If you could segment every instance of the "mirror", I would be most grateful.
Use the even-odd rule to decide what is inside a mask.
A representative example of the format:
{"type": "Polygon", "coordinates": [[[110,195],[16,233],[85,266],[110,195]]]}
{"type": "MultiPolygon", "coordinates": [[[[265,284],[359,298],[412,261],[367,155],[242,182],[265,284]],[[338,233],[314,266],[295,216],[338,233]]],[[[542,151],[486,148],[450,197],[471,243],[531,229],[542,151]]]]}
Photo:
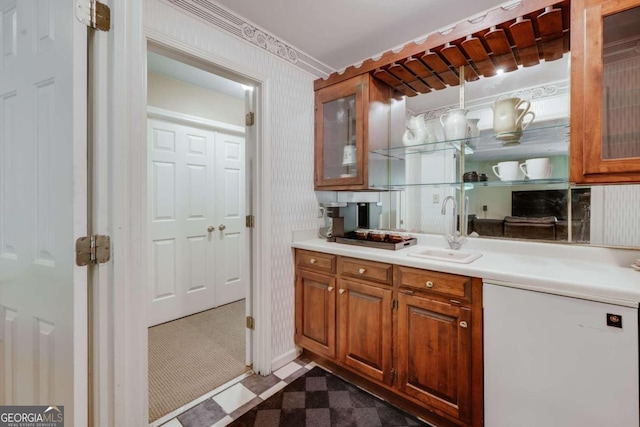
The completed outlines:
{"type": "MultiPolygon", "coordinates": [[[[470,182],[464,184],[469,217],[467,228],[483,237],[529,239],[623,247],[640,247],[640,231],[630,230],[640,227],[640,215],[637,208],[640,201],[640,185],[614,185],[572,188],[568,182],[569,58],[567,53],[562,59],[467,83],[464,88],[464,101],[468,119],[476,119],[480,137],[469,141],[473,152],[463,155],[455,150],[413,150],[402,147],[402,141],[394,141],[392,145],[407,153],[402,160],[390,159],[391,175],[405,180],[389,194],[380,196],[391,218],[398,218],[390,227],[421,233],[443,234],[445,219],[441,214],[441,202],[448,195],[456,196],[460,204],[460,177],[467,171],[470,182]],[[523,132],[521,140],[513,144],[495,138],[493,106],[496,99],[518,98],[530,101],[530,109],[535,115],[529,128],[523,132]],[[502,182],[498,176],[501,162],[504,170],[515,167],[516,179],[502,182]],[[534,184],[524,175],[528,168],[530,173],[541,164],[549,175],[538,175],[534,184]],[[476,180],[474,173],[487,176],[488,186],[476,180]],[[428,182],[442,185],[422,185],[428,182]]],[[[443,140],[440,118],[448,109],[459,108],[461,95],[459,86],[406,99],[407,118],[423,115],[424,120],[435,122],[443,140]]]]}
{"type": "MultiPolygon", "coordinates": [[[[431,150],[407,149],[400,135],[392,140],[393,153],[388,157],[392,190],[383,192],[317,192],[319,202],[380,202],[383,207],[379,222],[381,228],[409,230],[414,233],[443,234],[446,220],[441,213],[442,201],[451,194],[460,202],[460,178],[464,172],[484,173],[491,185],[483,186],[480,181],[464,183],[469,215],[467,230],[488,238],[527,239],[618,247],[640,247],[640,185],[602,185],[586,187],[573,187],[568,183],[569,95],[569,54],[561,59],[466,83],[464,90],[465,107],[469,110],[467,118],[476,118],[480,137],[470,143],[473,154],[464,156],[464,169],[460,170],[461,153],[433,145],[431,150]],[[525,129],[519,144],[505,144],[494,137],[492,104],[499,98],[516,97],[530,101],[535,116],[529,128],[525,129]],[[549,180],[539,180],[540,185],[523,181],[521,185],[506,182],[502,186],[492,167],[503,161],[517,161],[519,178],[523,178],[519,165],[535,158],[548,158],[552,172],[549,180]],[[423,185],[428,182],[442,185],[423,185]]],[[[440,116],[450,109],[459,107],[460,87],[449,88],[406,99],[407,118],[424,114],[424,120],[439,123],[440,116]]],[[[441,140],[445,139],[441,125],[435,130],[441,140]]]]}

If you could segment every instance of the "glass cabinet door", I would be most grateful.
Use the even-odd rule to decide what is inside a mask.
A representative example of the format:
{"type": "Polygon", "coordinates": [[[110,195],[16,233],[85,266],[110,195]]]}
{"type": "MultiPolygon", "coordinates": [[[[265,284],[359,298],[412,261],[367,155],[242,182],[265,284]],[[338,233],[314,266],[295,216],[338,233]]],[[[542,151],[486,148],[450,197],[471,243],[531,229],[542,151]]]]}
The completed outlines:
{"type": "Polygon", "coordinates": [[[603,110],[602,137],[602,160],[610,160],[632,158],[640,158],[640,5],[632,8],[603,17],[602,82],[602,106],[603,110]]]}
{"type": "Polygon", "coordinates": [[[640,182],[640,0],[576,0],[572,5],[572,15],[578,22],[572,24],[572,106],[571,110],[572,132],[572,180],[578,183],[640,182]]]}
{"type": "Polygon", "coordinates": [[[316,92],[316,146],[315,150],[316,160],[315,183],[316,188],[330,187],[334,189],[346,189],[363,184],[365,154],[363,148],[364,113],[363,108],[363,95],[367,81],[360,77],[356,77],[316,92]]]}

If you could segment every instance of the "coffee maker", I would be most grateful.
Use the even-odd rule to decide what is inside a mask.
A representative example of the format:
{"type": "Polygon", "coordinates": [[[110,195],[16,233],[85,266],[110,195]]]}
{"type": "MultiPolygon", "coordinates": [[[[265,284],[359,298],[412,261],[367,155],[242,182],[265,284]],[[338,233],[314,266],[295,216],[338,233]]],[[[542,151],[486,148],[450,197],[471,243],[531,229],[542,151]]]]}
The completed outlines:
{"type": "MultiPolygon", "coordinates": [[[[327,241],[335,241],[335,237],[342,237],[347,233],[355,229],[355,225],[350,227],[353,208],[352,210],[346,202],[333,202],[331,203],[325,203],[321,205],[325,208],[326,215],[325,234],[327,241]]],[[[323,235],[321,228],[321,235],[323,235]]]]}
{"type": "Polygon", "coordinates": [[[357,216],[357,222],[356,224],[357,228],[371,229],[375,229],[380,228],[380,215],[382,211],[382,202],[356,202],[357,216]]]}
{"type": "Polygon", "coordinates": [[[335,241],[335,237],[347,238],[352,237],[356,228],[363,228],[370,229],[379,228],[380,222],[379,220],[382,209],[382,203],[378,202],[359,202],[353,203],[337,202],[322,204],[326,211],[327,224],[321,231],[321,236],[326,237],[328,241],[335,241]],[[327,230],[324,234],[322,230],[327,230]]]}

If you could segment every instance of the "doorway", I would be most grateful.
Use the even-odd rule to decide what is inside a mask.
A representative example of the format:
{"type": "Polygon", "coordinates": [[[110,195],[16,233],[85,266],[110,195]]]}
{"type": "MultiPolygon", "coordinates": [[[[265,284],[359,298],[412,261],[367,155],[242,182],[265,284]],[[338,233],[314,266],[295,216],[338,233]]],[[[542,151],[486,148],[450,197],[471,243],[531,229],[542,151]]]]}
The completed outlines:
{"type": "Polygon", "coordinates": [[[149,270],[149,421],[156,425],[199,402],[210,392],[240,377],[251,369],[251,333],[245,329],[245,317],[251,314],[250,273],[250,229],[245,228],[245,216],[250,214],[251,193],[244,126],[246,110],[251,104],[251,92],[235,81],[216,74],[213,66],[209,69],[192,66],[178,54],[166,55],[150,47],[148,52],[147,101],[147,169],[149,270]]]}

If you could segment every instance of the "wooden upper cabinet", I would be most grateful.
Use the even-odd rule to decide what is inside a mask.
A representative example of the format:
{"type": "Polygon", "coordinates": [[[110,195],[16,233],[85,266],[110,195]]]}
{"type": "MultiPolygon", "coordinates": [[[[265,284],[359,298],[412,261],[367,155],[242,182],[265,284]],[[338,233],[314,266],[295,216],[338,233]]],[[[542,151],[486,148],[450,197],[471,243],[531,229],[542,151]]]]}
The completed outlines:
{"type": "Polygon", "coordinates": [[[571,181],[578,183],[613,183],[640,182],[640,47],[640,0],[572,0],[571,9],[571,181]]]}
{"type": "Polygon", "coordinates": [[[355,190],[370,188],[368,158],[369,150],[388,147],[388,134],[391,88],[374,79],[367,73],[319,90],[315,91],[315,178],[314,182],[316,190],[355,190]]]}

